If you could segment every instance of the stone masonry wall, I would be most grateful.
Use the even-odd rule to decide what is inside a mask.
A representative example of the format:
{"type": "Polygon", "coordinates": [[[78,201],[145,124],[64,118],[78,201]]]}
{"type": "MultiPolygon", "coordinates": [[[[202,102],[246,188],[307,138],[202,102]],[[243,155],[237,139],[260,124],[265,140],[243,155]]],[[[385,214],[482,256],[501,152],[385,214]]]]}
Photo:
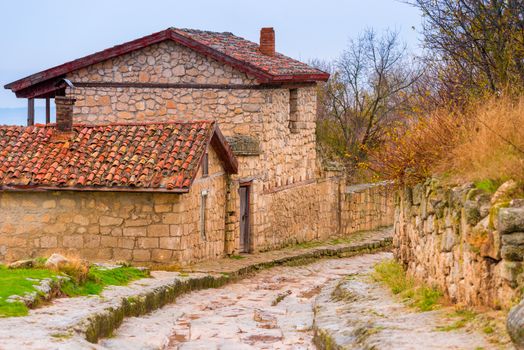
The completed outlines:
{"type": "Polygon", "coordinates": [[[281,190],[263,192],[255,200],[261,204],[261,209],[256,214],[255,220],[260,226],[254,242],[255,250],[269,250],[288,245],[315,240],[324,240],[334,237],[348,236],[355,232],[363,230],[371,230],[392,225],[393,221],[393,211],[392,191],[386,184],[366,185],[353,192],[348,191],[345,185],[345,178],[329,173],[325,178],[295,186],[290,186],[281,190]]]}
{"type": "MultiPolygon", "coordinates": [[[[262,200],[290,186],[299,186],[316,181],[317,173],[315,141],[316,86],[298,87],[297,122],[290,128],[290,90],[286,88],[264,89],[116,88],[105,87],[68,89],[67,93],[77,100],[74,112],[75,122],[97,123],[107,122],[162,121],[181,119],[213,119],[218,121],[221,131],[227,136],[248,136],[259,141],[259,154],[239,157],[239,174],[232,177],[234,187],[229,191],[234,197],[240,181],[252,181],[252,235],[261,247],[274,246],[276,241],[284,242],[288,239],[274,240],[266,244],[258,237],[269,237],[274,234],[269,230],[286,231],[290,237],[301,232],[289,231],[289,225],[276,215],[271,215],[273,221],[268,223],[266,214],[271,211],[270,200],[262,200]]],[[[254,85],[258,84],[254,78],[172,42],[164,42],[73,72],[66,77],[73,82],[132,82],[155,83],[235,84],[254,85]]],[[[308,186],[302,190],[304,197],[302,205],[306,205],[305,198],[318,198],[318,192],[323,190],[322,186],[317,189],[308,186]]],[[[314,216],[305,216],[306,225],[319,227],[314,216]]],[[[239,209],[238,198],[234,198],[236,207],[231,210],[237,213],[239,209]]],[[[234,227],[235,223],[231,222],[229,227],[234,227]]]]}
{"type": "Polygon", "coordinates": [[[342,234],[347,235],[359,231],[373,230],[382,227],[392,226],[394,222],[394,191],[390,183],[383,182],[383,183],[346,186],[341,208],[341,220],[344,223],[341,228],[342,234]]]}
{"type": "Polygon", "coordinates": [[[209,150],[209,177],[198,175],[189,193],[185,194],[109,192],[75,192],[67,191],[45,192],[0,192],[0,261],[11,261],[29,257],[46,256],[54,252],[62,252],[79,256],[92,260],[114,260],[118,261],[187,263],[220,257],[224,255],[225,213],[225,197],[226,177],[214,151],[209,150]],[[206,222],[206,238],[202,237],[200,230],[200,208],[201,194],[204,189],[208,191],[206,222]]]}
{"type": "MultiPolygon", "coordinates": [[[[127,88],[105,87],[68,89],[67,94],[75,98],[74,121],[88,123],[162,121],[186,119],[216,119],[225,136],[246,135],[257,138],[260,143],[261,152],[258,156],[240,157],[240,178],[251,177],[263,181],[263,189],[284,186],[288,184],[314,178],[316,170],[315,134],[316,86],[298,88],[298,130],[291,130],[290,125],[289,89],[257,89],[127,88]]],[[[67,78],[73,82],[116,82],[226,84],[258,85],[255,79],[230,67],[175,43],[166,41],[69,73],[67,78]]]]}
{"type": "Polygon", "coordinates": [[[497,307],[509,307],[519,295],[519,289],[524,286],[523,260],[524,256],[524,200],[511,199],[508,190],[508,185],[504,185],[492,196],[476,188],[471,184],[453,188],[441,187],[437,180],[429,180],[425,183],[400,191],[396,200],[394,248],[395,257],[406,266],[409,274],[443,290],[452,301],[469,305],[497,307]]]}

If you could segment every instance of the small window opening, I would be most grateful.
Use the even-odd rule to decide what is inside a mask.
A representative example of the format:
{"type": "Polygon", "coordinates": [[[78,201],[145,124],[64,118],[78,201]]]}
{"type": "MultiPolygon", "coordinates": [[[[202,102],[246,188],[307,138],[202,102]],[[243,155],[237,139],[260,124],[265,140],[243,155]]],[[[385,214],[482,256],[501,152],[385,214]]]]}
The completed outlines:
{"type": "Polygon", "coordinates": [[[206,152],[203,157],[202,164],[202,176],[204,177],[208,176],[209,172],[209,168],[208,153],[206,152]]]}
{"type": "Polygon", "coordinates": [[[206,230],[206,212],[208,192],[206,191],[202,191],[201,196],[200,217],[200,227],[201,239],[206,240],[207,233],[206,230]]]}
{"type": "Polygon", "coordinates": [[[298,119],[299,121],[298,114],[298,89],[290,89],[289,92],[289,126],[292,132],[296,132],[298,128],[298,119]]]}

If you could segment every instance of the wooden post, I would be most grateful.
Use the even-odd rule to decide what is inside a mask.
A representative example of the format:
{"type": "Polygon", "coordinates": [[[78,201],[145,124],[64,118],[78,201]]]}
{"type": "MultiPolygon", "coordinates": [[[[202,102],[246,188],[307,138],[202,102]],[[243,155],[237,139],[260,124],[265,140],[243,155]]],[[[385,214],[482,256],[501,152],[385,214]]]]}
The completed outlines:
{"type": "Polygon", "coordinates": [[[45,108],[46,114],[46,124],[49,124],[50,122],[50,97],[46,98],[46,104],[45,108]]]}
{"type": "Polygon", "coordinates": [[[27,121],[27,125],[30,126],[34,125],[35,110],[34,107],[34,98],[29,98],[28,101],[28,112],[27,121]]]}

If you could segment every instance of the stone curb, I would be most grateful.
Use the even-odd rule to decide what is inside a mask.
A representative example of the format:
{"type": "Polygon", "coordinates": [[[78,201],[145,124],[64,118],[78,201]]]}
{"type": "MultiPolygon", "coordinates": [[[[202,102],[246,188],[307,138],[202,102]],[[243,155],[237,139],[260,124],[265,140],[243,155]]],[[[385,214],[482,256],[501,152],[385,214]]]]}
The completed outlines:
{"type": "Polygon", "coordinates": [[[326,321],[322,319],[325,314],[326,316],[326,310],[322,310],[322,306],[333,303],[332,298],[333,294],[340,284],[344,279],[334,282],[326,287],[324,287],[316,299],[313,308],[314,315],[312,328],[313,332],[313,342],[316,348],[320,350],[343,350],[353,348],[354,344],[350,341],[344,343],[335,336],[333,328],[326,321]]]}
{"type": "Polygon", "coordinates": [[[256,263],[242,267],[231,273],[225,274],[216,274],[193,278],[186,277],[155,288],[151,291],[133,296],[124,297],[116,305],[90,315],[73,327],[77,334],[81,336],[91,343],[95,343],[101,338],[110,336],[122,323],[126,317],[136,317],[146,314],[174,301],[178,296],[193,291],[210,288],[216,288],[239,280],[257,271],[281,265],[294,266],[306,264],[322,258],[341,258],[355,255],[380,251],[389,249],[392,244],[392,237],[385,237],[372,242],[340,246],[315,248],[307,252],[263,262],[256,263]]]}

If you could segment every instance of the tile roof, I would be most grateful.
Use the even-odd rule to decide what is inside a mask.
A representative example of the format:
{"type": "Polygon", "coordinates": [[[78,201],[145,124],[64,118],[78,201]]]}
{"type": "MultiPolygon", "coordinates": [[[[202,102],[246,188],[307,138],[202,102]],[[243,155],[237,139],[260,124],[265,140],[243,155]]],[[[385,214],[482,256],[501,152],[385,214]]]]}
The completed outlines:
{"type": "Polygon", "coordinates": [[[278,53],[273,56],[264,55],[259,50],[259,45],[227,32],[222,33],[189,29],[168,28],[168,29],[119,45],[107,49],[48,69],[31,75],[5,85],[5,89],[11,89],[19,97],[49,97],[59,89],[67,73],[158,43],[163,41],[170,40],[239,70],[255,77],[260,83],[271,84],[323,81],[329,79],[329,74],[309,66],[303,63],[278,53]]]}
{"type": "Polygon", "coordinates": [[[192,39],[204,45],[214,49],[226,55],[234,58],[238,60],[252,65],[273,76],[308,75],[320,75],[325,73],[306,64],[279,53],[275,52],[275,56],[269,56],[260,52],[259,48],[259,44],[252,42],[229,32],[215,32],[191,29],[172,28],[175,32],[192,39]]]}
{"type": "MultiPolygon", "coordinates": [[[[184,122],[92,125],[75,124],[70,136],[59,133],[53,124],[24,127],[20,126],[0,126],[0,189],[49,189],[135,191],[158,191],[187,192],[195,178],[202,157],[210,143],[215,145],[224,139],[213,121],[184,122]],[[212,142],[215,137],[219,141],[212,142]]],[[[227,144],[221,143],[227,149],[227,144]]]]}

